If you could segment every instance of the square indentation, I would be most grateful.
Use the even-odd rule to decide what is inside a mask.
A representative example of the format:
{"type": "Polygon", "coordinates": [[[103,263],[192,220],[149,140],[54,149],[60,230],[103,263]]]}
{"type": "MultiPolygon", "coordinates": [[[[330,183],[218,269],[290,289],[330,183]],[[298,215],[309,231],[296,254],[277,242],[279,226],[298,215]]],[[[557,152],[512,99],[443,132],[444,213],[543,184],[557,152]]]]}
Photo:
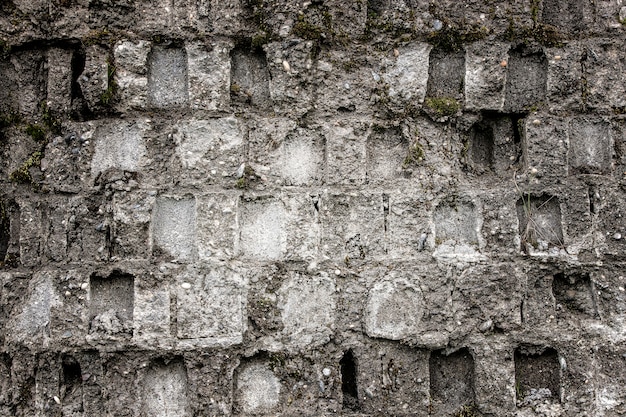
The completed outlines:
{"type": "Polygon", "coordinates": [[[90,305],[89,309],[90,325],[89,333],[103,333],[108,335],[122,333],[132,333],[133,323],[134,293],[134,277],[132,275],[116,271],[106,277],[102,277],[94,273],[90,279],[90,305]]]}
{"type": "Polygon", "coordinates": [[[588,274],[570,274],[558,273],[553,276],[552,290],[555,300],[557,313],[559,316],[569,314],[580,314],[592,317],[597,315],[596,301],[593,294],[591,281],[588,274]]]}
{"type": "Polygon", "coordinates": [[[467,163],[475,174],[485,174],[489,172],[502,173],[508,172],[510,167],[519,162],[521,155],[521,137],[519,131],[518,123],[521,118],[519,114],[504,114],[488,112],[484,112],[480,121],[473,125],[470,131],[467,147],[467,163]]]}
{"type": "Polygon", "coordinates": [[[152,217],[153,252],[158,255],[160,251],[166,251],[171,255],[182,260],[193,260],[197,254],[196,241],[196,201],[194,196],[189,195],[180,198],[163,196],[158,198],[155,205],[152,217]]]}
{"type": "Polygon", "coordinates": [[[564,29],[567,31],[576,31],[584,29],[584,17],[583,0],[543,0],[542,22],[550,25],[564,29]]]}
{"type": "Polygon", "coordinates": [[[563,246],[563,236],[560,204],[558,198],[548,195],[543,194],[538,196],[528,194],[520,198],[517,202],[517,210],[522,248],[525,249],[527,244],[539,250],[547,250],[549,246],[563,246]]]}
{"type": "Polygon", "coordinates": [[[191,415],[188,398],[187,373],[183,360],[178,358],[172,361],[168,360],[164,361],[160,360],[151,364],[146,373],[143,389],[143,394],[142,415],[157,416],[162,416],[164,417],[172,415],[186,417],[191,415]]]}
{"type": "Polygon", "coordinates": [[[427,97],[447,97],[457,99],[462,98],[465,74],[465,51],[460,51],[452,52],[439,49],[434,49],[430,52],[429,63],[429,73],[427,87],[427,97]]]}
{"type": "Polygon", "coordinates": [[[610,124],[600,119],[576,118],[571,120],[569,128],[569,142],[568,159],[571,173],[601,174],[610,172],[612,160],[612,148],[610,134],[610,124]]]}
{"type": "Polygon", "coordinates": [[[542,402],[546,399],[560,400],[560,364],[557,351],[551,348],[541,349],[540,347],[530,347],[520,347],[515,350],[515,373],[516,393],[518,406],[531,404],[534,402],[542,402]]]}
{"type": "Polygon", "coordinates": [[[187,55],[185,50],[181,48],[171,48],[156,46],[152,49],[149,59],[148,78],[149,96],[151,104],[156,107],[165,108],[185,104],[188,100],[187,65],[187,55]]]}
{"type": "Polygon", "coordinates": [[[541,49],[530,48],[523,45],[510,51],[507,66],[507,78],[504,110],[508,112],[521,112],[544,101],[546,96],[548,62],[545,55],[541,49]]]}
{"type": "Polygon", "coordinates": [[[435,209],[433,214],[433,218],[435,225],[435,235],[436,243],[439,244],[447,242],[464,243],[472,245],[478,245],[478,224],[477,211],[475,205],[470,201],[466,201],[451,197],[440,202],[435,209]]]}
{"type": "Polygon", "coordinates": [[[474,360],[468,349],[464,348],[448,355],[441,351],[431,352],[429,363],[430,383],[430,395],[432,399],[433,409],[437,411],[437,415],[449,415],[466,407],[471,407],[475,401],[474,384],[474,360]]]}
{"type": "Polygon", "coordinates": [[[231,83],[230,87],[231,97],[231,101],[234,103],[238,102],[251,105],[261,109],[265,109],[271,107],[271,101],[269,89],[269,74],[266,56],[262,49],[253,49],[246,47],[235,47],[231,53],[231,83]]]}

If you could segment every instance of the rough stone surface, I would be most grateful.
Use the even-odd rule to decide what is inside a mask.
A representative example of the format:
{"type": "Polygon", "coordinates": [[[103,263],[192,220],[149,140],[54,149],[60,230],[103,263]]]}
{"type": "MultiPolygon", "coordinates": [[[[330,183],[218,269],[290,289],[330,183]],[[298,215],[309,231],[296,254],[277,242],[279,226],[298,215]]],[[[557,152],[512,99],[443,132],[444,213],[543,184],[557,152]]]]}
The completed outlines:
{"type": "Polygon", "coordinates": [[[0,416],[354,416],[489,417],[618,416],[626,414],[626,72],[626,6],[622,0],[427,1],[423,0],[304,1],[270,0],[2,0],[0,10],[0,416]]]}

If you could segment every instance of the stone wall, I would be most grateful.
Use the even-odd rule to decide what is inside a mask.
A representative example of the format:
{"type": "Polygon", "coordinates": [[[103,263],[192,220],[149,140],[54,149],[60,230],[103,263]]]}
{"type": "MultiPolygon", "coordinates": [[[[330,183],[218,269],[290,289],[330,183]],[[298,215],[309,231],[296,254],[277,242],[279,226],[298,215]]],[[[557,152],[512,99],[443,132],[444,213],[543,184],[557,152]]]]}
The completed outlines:
{"type": "Polygon", "coordinates": [[[556,416],[617,416],[626,413],[626,113],[626,5],[620,0],[427,1],[423,0],[4,0],[0,5],[0,301],[0,416],[242,416],[257,415],[556,416]]]}

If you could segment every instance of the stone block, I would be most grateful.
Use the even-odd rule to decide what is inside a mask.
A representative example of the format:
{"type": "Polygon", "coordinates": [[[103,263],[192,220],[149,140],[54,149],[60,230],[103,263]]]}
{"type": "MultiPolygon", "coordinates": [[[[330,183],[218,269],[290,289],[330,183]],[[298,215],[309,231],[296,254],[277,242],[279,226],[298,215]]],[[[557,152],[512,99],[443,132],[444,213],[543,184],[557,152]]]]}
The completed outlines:
{"type": "Polygon", "coordinates": [[[192,119],[179,121],[174,127],[173,137],[176,144],[176,153],[182,164],[184,178],[189,178],[188,181],[195,182],[217,181],[221,178],[235,174],[240,165],[245,160],[244,153],[244,139],[245,133],[243,124],[234,116],[214,119],[192,119]]]}
{"type": "Polygon", "coordinates": [[[564,32],[570,32],[574,33],[585,29],[586,25],[585,18],[585,2],[582,0],[547,0],[542,4],[541,22],[553,26],[564,32]]]}
{"type": "Polygon", "coordinates": [[[157,198],[152,214],[151,232],[152,236],[152,249],[154,254],[168,254],[178,260],[185,262],[190,262],[196,259],[197,255],[196,197],[192,195],[178,196],[161,196],[157,198]]]}
{"type": "Polygon", "coordinates": [[[109,70],[107,60],[108,51],[97,44],[85,47],[84,69],[76,81],[80,89],[81,94],[86,101],[89,109],[95,110],[101,103],[102,94],[106,92],[109,87],[109,70]]]}
{"type": "Polygon", "coordinates": [[[68,219],[66,228],[67,232],[67,256],[69,261],[76,262],[83,262],[93,260],[107,260],[110,255],[109,250],[111,245],[110,238],[110,225],[109,225],[104,202],[100,196],[96,195],[81,195],[81,196],[69,198],[68,219]]]}
{"type": "Polygon", "coordinates": [[[582,173],[595,174],[606,174],[610,173],[612,166],[612,152],[613,146],[611,136],[611,127],[609,122],[599,118],[578,117],[570,120],[569,129],[569,140],[568,159],[570,170],[570,174],[582,173]]]}
{"type": "Polygon", "coordinates": [[[360,184],[364,183],[366,175],[366,139],[369,132],[369,126],[364,122],[355,122],[348,124],[341,121],[337,121],[325,129],[326,145],[326,182],[330,184],[360,184]]]}
{"type": "Polygon", "coordinates": [[[335,281],[322,271],[318,275],[312,276],[294,272],[288,280],[284,282],[278,292],[278,305],[281,310],[281,314],[283,325],[283,337],[288,349],[301,349],[312,348],[326,344],[329,340],[334,331],[336,308],[335,281]]]}
{"type": "Polygon", "coordinates": [[[465,67],[465,107],[469,110],[502,110],[504,105],[507,68],[509,44],[500,42],[477,42],[466,46],[465,67]]]}
{"type": "Polygon", "coordinates": [[[133,320],[134,326],[132,339],[134,344],[147,348],[171,348],[173,344],[171,332],[171,298],[169,285],[164,281],[169,277],[156,273],[151,275],[146,274],[136,278],[135,293],[133,303],[133,320]]]}
{"type": "Polygon", "coordinates": [[[49,110],[58,114],[67,114],[70,110],[72,98],[72,82],[73,84],[72,61],[75,53],[71,50],[57,48],[53,48],[48,51],[48,67],[47,92],[46,102],[49,110]]]}
{"type": "Polygon", "coordinates": [[[149,129],[147,122],[142,120],[128,122],[104,123],[98,125],[94,134],[94,149],[91,167],[92,176],[95,177],[109,169],[114,169],[133,172],[140,170],[142,159],[146,153],[146,149],[143,138],[144,132],[149,129]]]}
{"type": "Polygon", "coordinates": [[[567,135],[568,131],[567,120],[562,118],[541,116],[536,114],[532,114],[521,122],[522,126],[522,148],[524,164],[527,169],[535,168],[537,172],[531,175],[544,179],[565,177],[567,174],[567,146],[568,140],[567,135]]]}
{"type": "Polygon", "coordinates": [[[481,120],[474,124],[470,130],[466,155],[467,163],[475,174],[481,175],[493,173],[503,175],[510,175],[510,168],[516,164],[521,158],[521,138],[518,125],[520,117],[513,115],[494,115],[486,113],[482,115],[481,120]]]}
{"type": "Polygon", "coordinates": [[[481,404],[480,411],[484,413],[492,413],[496,415],[504,415],[514,409],[515,405],[515,372],[514,361],[511,360],[513,355],[512,349],[508,344],[502,345],[484,345],[473,347],[472,352],[475,360],[474,369],[475,376],[474,383],[474,390],[477,404],[481,404]],[[495,380],[502,381],[494,385],[495,380]]]}
{"type": "Polygon", "coordinates": [[[167,47],[153,46],[150,54],[148,57],[148,95],[150,104],[155,107],[160,108],[174,108],[183,106],[188,102],[187,61],[187,55],[185,49],[173,47],[167,47]]]}
{"type": "Polygon", "coordinates": [[[175,283],[177,324],[177,346],[184,349],[188,349],[206,346],[219,346],[224,347],[241,343],[246,324],[245,318],[246,314],[247,294],[246,285],[240,274],[228,267],[217,265],[197,265],[190,266],[176,277],[175,283]]]}
{"type": "Polygon", "coordinates": [[[325,138],[316,128],[299,128],[294,121],[284,118],[260,119],[250,131],[249,148],[249,160],[256,171],[267,178],[268,182],[287,185],[318,185],[322,183],[324,178],[325,138]]]}
{"type": "Polygon", "coordinates": [[[250,363],[244,364],[237,370],[235,386],[235,400],[236,406],[244,415],[253,415],[269,413],[275,411],[279,404],[282,387],[280,381],[265,363],[256,361],[250,363]]]}
{"type": "Polygon", "coordinates": [[[542,194],[538,195],[528,194],[521,197],[516,204],[519,222],[519,231],[523,250],[537,249],[541,251],[547,251],[550,246],[561,247],[565,245],[562,223],[561,205],[559,200],[555,195],[542,194]]]}
{"type": "Polygon", "coordinates": [[[13,106],[17,109],[19,113],[28,117],[32,118],[38,115],[40,110],[40,104],[45,98],[46,87],[45,68],[47,59],[44,51],[40,50],[27,50],[29,49],[15,53],[10,56],[10,62],[12,65],[8,67],[9,72],[12,72],[13,78],[12,82],[8,87],[10,92],[8,97],[12,97],[13,106]]]}
{"type": "Polygon", "coordinates": [[[197,197],[197,203],[196,207],[197,215],[197,234],[198,256],[199,260],[206,260],[210,258],[228,259],[234,257],[235,253],[235,242],[238,236],[237,223],[237,219],[239,194],[223,194],[215,193],[197,197]]]}
{"type": "MultiPolygon", "coordinates": [[[[41,271],[34,274],[27,285],[26,293],[21,295],[23,301],[14,307],[14,312],[8,320],[5,330],[6,334],[5,340],[11,342],[18,343],[22,343],[28,346],[42,346],[49,342],[50,334],[50,314],[51,308],[56,306],[61,303],[60,295],[56,292],[54,280],[57,275],[51,271],[41,271]]],[[[10,294],[2,294],[6,298],[10,294]]],[[[5,291],[7,285],[5,281],[5,291]]]]}
{"type": "Polygon", "coordinates": [[[431,205],[422,198],[414,196],[407,190],[397,189],[383,195],[383,208],[386,249],[387,255],[396,258],[415,257],[432,246],[432,240],[431,222],[429,216],[431,205]]]}
{"type": "Polygon", "coordinates": [[[231,71],[230,56],[231,44],[219,42],[209,45],[197,42],[190,42],[185,45],[188,63],[187,71],[189,90],[189,102],[192,109],[205,110],[222,110],[229,106],[230,98],[230,75],[231,71]]]}
{"type": "Polygon", "coordinates": [[[367,139],[367,145],[366,149],[367,155],[366,175],[367,183],[372,184],[383,184],[409,175],[406,170],[407,160],[409,153],[409,142],[402,132],[400,128],[390,128],[374,127],[367,139]]]}
{"type": "Polygon", "coordinates": [[[111,249],[112,255],[125,259],[147,259],[150,255],[150,237],[149,233],[152,208],[155,201],[155,192],[143,193],[145,192],[125,192],[123,191],[114,193],[112,208],[113,208],[112,245],[111,249]]]}
{"type": "Polygon", "coordinates": [[[282,196],[288,214],[285,226],[286,238],[286,249],[283,259],[287,261],[298,261],[305,260],[309,261],[317,259],[319,255],[320,245],[321,227],[319,211],[321,197],[319,193],[295,193],[282,196]]]}
{"type": "Polygon", "coordinates": [[[483,259],[480,250],[484,248],[484,240],[481,234],[482,228],[482,207],[477,200],[468,197],[448,196],[441,200],[435,207],[432,214],[434,243],[437,248],[432,255],[441,260],[450,258],[450,260],[464,258],[471,261],[483,259]]]}
{"type": "Polygon", "coordinates": [[[399,49],[399,54],[395,61],[389,64],[389,68],[383,76],[383,78],[389,87],[388,94],[392,104],[400,106],[409,105],[417,106],[422,104],[426,95],[429,73],[429,54],[432,48],[431,44],[423,43],[416,43],[399,49]]]}
{"type": "Polygon", "coordinates": [[[180,359],[165,362],[157,361],[150,365],[146,372],[143,383],[142,404],[141,408],[142,414],[158,417],[167,417],[174,415],[181,417],[188,417],[192,415],[191,410],[191,405],[188,398],[188,389],[187,374],[184,362],[180,359]]]}
{"type": "Polygon", "coordinates": [[[334,192],[322,195],[320,207],[320,217],[322,225],[322,251],[324,255],[337,260],[348,260],[370,259],[384,254],[384,222],[383,199],[382,194],[368,194],[358,193],[346,194],[334,192]]]}
{"type": "Polygon", "coordinates": [[[582,107],[583,103],[582,91],[583,81],[583,74],[581,64],[581,57],[583,54],[583,49],[579,42],[573,41],[561,47],[547,48],[545,50],[547,62],[547,92],[546,96],[550,110],[564,110],[577,111],[582,107]]]}
{"type": "Polygon", "coordinates": [[[19,231],[20,229],[19,240],[19,255],[20,263],[25,266],[32,266],[37,265],[40,261],[40,256],[43,249],[43,243],[40,238],[43,228],[43,224],[41,208],[37,202],[26,200],[17,201],[20,210],[19,231]]]}
{"type": "Polygon", "coordinates": [[[50,306],[50,319],[49,326],[51,339],[54,345],[63,347],[74,346],[84,346],[85,338],[88,334],[90,322],[89,287],[89,280],[84,271],[80,269],[72,269],[65,271],[55,272],[54,277],[54,291],[63,297],[59,297],[59,302],[50,306]]]}
{"type": "Polygon", "coordinates": [[[411,279],[402,277],[396,277],[392,275],[377,282],[369,292],[368,300],[365,310],[365,329],[368,337],[383,338],[394,340],[401,340],[409,338],[419,333],[421,320],[424,314],[424,300],[418,283],[411,279]]]}
{"type": "Polygon", "coordinates": [[[244,198],[240,203],[239,215],[240,221],[239,250],[245,257],[268,260],[276,260],[281,258],[285,253],[287,245],[286,227],[287,217],[287,211],[284,202],[278,199],[270,198],[259,198],[249,200],[244,198]]]}
{"type": "Polygon", "coordinates": [[[116,106],[119,110],[124,111],[132,109],[144,109],[148,104],[148,59],[152,46],[150,42],[141,40],[137,42],[127,41],[118,42],[114,48],[115,71],[114,80],[117,86],[119,97],[119,102],[116,106]]]}
{"type": "Polygon", "coordinates": [[[624,73],[626,66],[626,55],[621,42],[616,42],[610,39],[599,39],[586,43],[586,58],[584,54],[582,64],[584,71],[583,76],[585,77],[586,83],[583,93],[584,104],[591,109],[604,110],[614,110],[626,108],[626,80],[624,73]]]}

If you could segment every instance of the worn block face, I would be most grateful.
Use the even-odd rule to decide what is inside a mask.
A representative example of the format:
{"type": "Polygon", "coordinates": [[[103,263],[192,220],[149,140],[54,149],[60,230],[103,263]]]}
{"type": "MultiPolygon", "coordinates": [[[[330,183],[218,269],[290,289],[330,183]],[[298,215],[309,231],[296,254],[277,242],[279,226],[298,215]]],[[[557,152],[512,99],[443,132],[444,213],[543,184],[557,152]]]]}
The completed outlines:
{"type": "Polygon", "coordinates": [[[240,203],[240,249],[243,254],[249,257],[261,259],[277,259],[281,257],[285,251],[286,247],[286,235],[285,231],[286,215],[285,207],[281,201],[273,199],[258,199],[249,201],[243,200],[240,203]]]}
{"type": "Polygon", "coordinates": [[[583,173],[609,173],[612,165],[612,143],[610,135],[610,125],[606,122],[600,119],[577,118],[571,120],[569,128],[569,146],[568,159],[570,167],[570,174],[583,173]]]}
{"type": "Polygon", "coordinates": [[[529,347],[520,347],[515,350],[515,377],[518,406],[527,405],[548,401],[559,402],[561,394],[560,381],[560,366],[557,351],[551,348],[543,349],[531,346],[529,347]]]}
{"type": "Polygon", "coordinates": [[[366,172],[367,182],[371,184],[382,183],[397,178],[403,177],[406,172],[405,168],[408,162],[409,148],[409,143],[403,135],[400,129],[382,129],[374,130],[367,139],[367,161],[366,172]]]}
{"type": "Polygon", "coordinates": [[[546,195],[534,196],[530,194],[519,199],[516,206],[519,220],[519,230],[523,249],[527,244],[540,250],[547,250],[549,246],[564,246],[560,204],[557,197],[546,195]]]}
{"type": "Polygon", "coordinates": [[[430,377],[430,394],[433,401],[433,409],[437,410],[437,414],[444,415],[452,414],[460,411],[467,406],[472,406],[475,400],[474,387],[474,359],[468,349],[464,348],[456,352],[447,355],[442,351],[431,352],[429,363],[430,377]]]}
{"type": "Polygon", "coordinates": [[[365,328],[369,337],[381,337],[393,340],[401,340],[415,335],[419,332],[421,319],[424,311],[424,302],[419,286],[407,279],[384,280],[376,284],[370,291],[365,314],[365,328]]]}
{"type": "Polygon", "coordinates": [[[553,178],[567,175],[567,144],[568,140],[567,136],[567,125],[568,121],[566,119],[551,117],[542,117],[532,114],[520,122],[523,129],[521,133],[522,141],[523,157],[526,168],[530,169],[534,168],[538,171],[533,175],[543,178],[553,178]]]}
{"type": "Polygon", "coordinates": [[[159,361],[151,364],[146,373],[143,385],[143,391],[142,412],[148,415],[158,417],[168,417],[174,415],[182,417],[186,417],[191,415],[187,393],[188,389],[187,380],[187,374],[183,361],[179,359],[171,362],[163,363],[159,361]]]}
{"type": "Polygon", "coordinates": [[[593,291],[590,278],[588,274],[570,274],[558,273],[553,276],[552,287],[552,291],[556,304],[556,309],[559,319],[571,315],[580,315],[592,318],[597,316],[596,296],[593,291]]]}
{"type": "Polygon", "coordinates": [[[134,299],[134,278],[132,275],[119,272],[114,272],[106,277],[102,277],[95,274],[90,277],[90,290],[89,313],[90,327],[89,331],[90,335],[95,335],[108,337],[132,335],[133,323],[134,299]]]}
{"type": "Polygon", "coordinates": [[[543,4],[543,6],[541,18],[542,22],[559,28],[563,30],[575,32],[584,29],[584,2],[581,0],[546,0],[543,4]]]}
{"type": "Polygon", "coordinates": [[[418,43],[406,48],[401,49],[395,61],[391,63],[390,68],[384,77],[389,85],[389,97],[394,104],[421,104],[424,100],[426,93],[428,79],[429,59],[429,54],[432,47],[426,43],[418,43]]]}
{"type": "Polygon", "coordinates": [[[154,107],[165,108],[183,105],[188,101],[187,72],[187,59],[186,50],[179,48],[163,48],[154,46],[149,57],[148,76],[148,85],[150,102],[154,107]]]}
{"type": "Polygon", "coordinates": [[[228,105],[230,101],[230,58],[229,54],[231,47],[229,43],[217,43],[210,45],[192,42],[185,45],[188,62],[189,103],[193,109],[216,110],[228,105]]]}
{"type": "MultiPolygon", "coordinates": [[[[116,44],[114,48],[115,68],[115,84],[117,85],[120,102],[115,106],[121,110],[143,108],[149,104],[147,65],[152,43],[142,40],[137,42],[123,41],[116,44]]],[[[111,94],[113,86],[108,83],[108,74],[112,69],[109,64],[98,61],[96,56],[92,56],[92,61],[89,70],[97,77],[95,81],[105,83],[104,92],[94,88],[87,98],[90,102],[96,104],[101,101],[102,94],[107,91],[111,94]]],[[[97,50],[92,53],[102,53],[102,50],[97,50]]]]}
{"type": "Polygon", "coordinates": [[[203,266],[191,267],[176,277],[177,328],[178,346],[185,349],[204,346],[228,346],[241,342],[245,324],[244,319],[245,315],[246,295],[243,279],[237,272],[218,265],[207,265],[203,266]]]}
{"type": "Polygon", "coordinates": [[[284,326],[283,335],[289,348],[299,348],[311,346],[318,346],[328,342],[334,325],[336,304],[335,297],[335,283],[328,275],[322,274],[315,276],[310,276],[294,273],[291,279],[285,282],[279,291],[279,304],[281,308],[281,315],[284,326]]]}
{"type": "Polygon", "coordinates": [[[191,261],[197,256],[196,235],[196,201],[194,196],[189,195],[181,198],[166,196],[157,198],[152,215],[152,222],[151,226],[153,243],[153,251],[157,254],[164,252],[174,257],[184,261],[191,261]]]}
{"type": "Polygon", "coordinates": [[[538,105],[545,100],[546,94],[547,72],[547,60],[542,50],[536,50],[526,47],[519,47],[509,52],[509,59],[507,65],[507,70],[505,102],[504,110],[508,112],[520,112],[524,110],[538,105]]]}
{"type": "Polygon", "coordinates": [[[469,135],[469,143],[467,147],[467,162],[476,174],[486,174],[491,173],[508,175],[509,169],[521,159],[521,138],[518,126],[520,117],[516,115],[504,115],[487,112],[482,114],[482,119],[473,125],[469,135]]]}
{"type": "Polygon", "coordinates": [[[465,101],[467,109],[482,110],[499,110],[503,108],[504,100],[506,73],[506,67],[500,64],[508,60],[508,55],[509,43],[503,43],[495,42],[487,44],[471,44],[466,47],[465,66],[465,101]]]}
{"type": "Polygon", "coordinates": [[[146,155],[146,150],[142,135],[144,130],[148,128],[142,120],[135,122],[118,122],[99,125],[94,134],[95,147],[91,165],[91,172],[94,177],[103,172],[109,169],[115,169],[127,171],[139,171],[142,158],[146,155]]]}
{"type": "Polygon", "coordinates": [[[365,181],[366,139],[367,130],[364,125],[360,123],[350,126],[340,122],[329,128],[326,134],[326,144],[327,148],[326,155],[326,181],[331,184],[361,184],[365,181]]]}
{"type": "Polygon", "coordinates": [[[478,235],[478,214],[475,206],[471,201],[467,201],[452,199],[444,200],[438,204],[433,213],[433,220],[435,224],[435,240],[440,243],[453,242],[464,243],[477,246],[479,242],[478,235]]]}
{"type": "Polygon", "coordinates": [[[237,406],[243,414],[254,415],[271,412],[276,409],[279,403],[281,391],[281,385],[280,381],[269,368],[266,363],[255,361],[241,366],[237,373],[235,398],[237,406]]]}
{"type": "Polygon", "coordinates": [[[280,163],[276,168],[286,185],[310,185],[322,183],[323,178],[324,168],[325,140],[314,132],[303,129],[298,129],[287,135],[282,143],[280,163]]]}

